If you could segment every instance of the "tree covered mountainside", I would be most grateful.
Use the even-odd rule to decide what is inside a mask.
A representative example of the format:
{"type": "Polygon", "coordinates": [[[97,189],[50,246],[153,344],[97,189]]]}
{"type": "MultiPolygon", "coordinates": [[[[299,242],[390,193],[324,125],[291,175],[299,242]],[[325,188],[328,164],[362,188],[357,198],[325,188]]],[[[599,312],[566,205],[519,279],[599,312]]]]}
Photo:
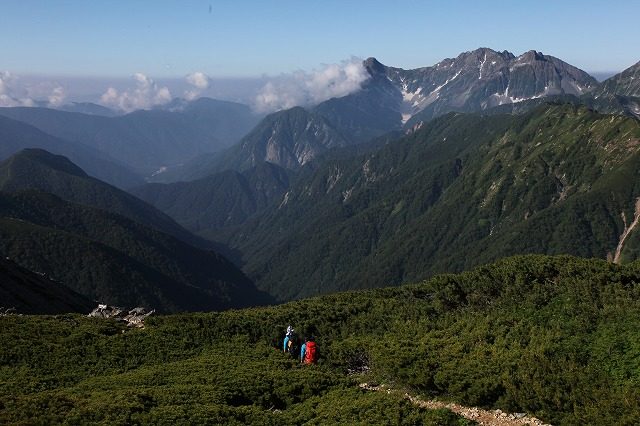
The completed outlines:
{"type": "Polygon", "coordinates": [[[243,224],[251,217],[269,207],[274,200],[282,197],[289,187],[291,173],[275,164],[264,162],[242,172],[228,170],[194,181],[165,184],[149,184],[131,189],[131,193],[171,216],[189,230],[205,236],[209,231],[243,224]]]}
{"type": "Polygon", "coordinates": [[[0,337],[4,343],[0,356],[0,421],[4,423],[148,423],[303,424],[466,424],[446,411],[428,412],[402,399],[403,393],[532,414],[551,424],[636,424],[640,419],[637,359],[640,348],[638,333],[640,313],[640,271],[637,264],[618,266],[605,261],[560,257],[528,256],[505,259],[458,275],[441,275],[421,284],[325,296],[273,307],[214,313],[148,317],[145,328],[125,331],[115,322],[70,315],[53,317],[16,316],[1,318],[0,337]],[[290,323],[303,335],[314,335],[321,351],[317,366],[302,366],[278,350],[285,329],[290,323]],[[389,384],[401,393],[369,393],[357,387],[361,382],[389,384]]]}
{"type": "Polygon", "coordinates": [[[98,150],[79,143],[74,143],[51,136],[34,127],[22,122],[5,117],[0,115],[0,162],[25,149],[39,148],[56,154],[65,156],[85,170],[90,175],[120,188],[127,188],[140,185],[144,182],[141,176],[135,173],[125,166],[98,150]]]}
{"type": "Polygon", "coordinates": [[[28,314],[59,314],[73,312],[88,313],[95,305],[92,300],[73,291],[59,282],[54,281],[42,274],[36,273],[21,267],[9,259],[1,258],[0,263],[0,307],[3,311],[9,309],[15,309],[15,313],[28,314]]]}
{"type": "Polygon", "coordinates": [[[93,207],[124,216],[132,220],[174,236],[194,245],[208,247],[209,243],[191,234],[164,213],[126,192],[89,176],[80,168],[65,157],[58,155],[54,155],[47,151],[39,149],[25,149],[12,156],[0,164],[0,191],[11,192],[23,190],[37,190],[55,195],[67,201],[93,207]]]}
{"type": "MultiPolygon", "coordinates": [[[[464,269],[511,254],[524,253],[572,254],[588,257],[613,258],[625,227],[632,223],[639,191],[637,183],[640,123],[633,118],[599,114],[583,107],[571,105],[546,105],[520,116],[451,114],[432,121],[415,132],[371,154],[321,163],[313,173],[295,181],[283,198],[239,229],[222,230],[213,235],[244,254],[245,271],[263,288],[283,300],[332,291],[395,284],[421,279],[434,273],[464,269]]],[[[635,260],[638,234],[632,232],[619,252],[619,260],[635,260]]]]}
{"type": "Polygon", "coordinates": [[[173,237],[116,214],[68,202],[50,194],[33,191],[21,191],[13,193],[0,192],[0,253],[12,259],[22,267],[47,274],[76,292],[99,302],[127,306],[143,306],[157,309],[161,312],[201,311],[266,304],[270,299],[255,289],[253,283],[225,258],[211,251],[196,248],[173,237]]]}

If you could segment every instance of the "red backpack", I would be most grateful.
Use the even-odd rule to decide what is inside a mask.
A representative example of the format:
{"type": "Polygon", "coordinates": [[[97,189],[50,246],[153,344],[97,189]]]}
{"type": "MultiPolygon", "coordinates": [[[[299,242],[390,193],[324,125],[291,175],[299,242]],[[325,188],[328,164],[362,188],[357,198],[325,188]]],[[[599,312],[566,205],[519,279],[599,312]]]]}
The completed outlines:
{"type": "Polygon", "coordinates": [[[312,341],[308,341],[306,344],[305,353],[305,357],[304,361],[306,364],[310,364],[314,363],[314,365],[317,361],[317,352],[316,343],[312,341]]]}

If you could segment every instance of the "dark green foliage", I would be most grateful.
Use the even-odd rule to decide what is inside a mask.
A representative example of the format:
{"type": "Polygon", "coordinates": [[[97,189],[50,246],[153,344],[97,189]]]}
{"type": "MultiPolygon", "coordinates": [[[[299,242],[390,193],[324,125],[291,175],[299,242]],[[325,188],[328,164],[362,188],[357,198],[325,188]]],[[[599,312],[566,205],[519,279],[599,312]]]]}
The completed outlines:
{"type": "Polygon", "coordinates": [[[257,213],[261,212],[275,201],[279,201],[289,186],[289,172],[275,164],[261,163],[256,166],[243,172],[229,170],[190,182],[180,182],[169,184],[150,184],[130,190],[132,193],[169,215],[188,229],[204,235],[209,230],[240,225],[257,213]]]}
{"type": "MultiPolygon", "coordinates": [[[[435,273],[458,271],[508,255],[523,253],[569,254],[604,258],[614,253],[624,226],[620,213],[625,212],[628,224],[633,219],[635,200],[640,194],[638,186],[640,123],[630,118],[598,114],[586,108],[573,105],[544,105],[522,116],[450,114],[432,121],[414,133],[387,145],[373,154],[325,161],[313,172],[299,174],[285,199],[239,229],[223,230],[210,235],[241,251],[246,262],[245,270],[259,286],[283,301],[331,291],[396,284],[422,279],[435,273]]],[[[622,259],[633,260],[633,233],[622,253],[622,259]]]]}
{"type": "Polygon", "coordinates": [[[234,265],[218,254],[191,246],[173,237],[113,213],[66,202],[52,195],[39,192],[20,192],[11,194],[0,192],[0,255],[9,257],[23,267],[49,275],[81,294],[104,303],[128,306],[144,306],[168,312],[221,309],[232,307],[251,306],[269,301],[234,265]]]}
{"type": "Polygon", "coordinates": [[[427,398],[436,397],[517,412],[526,411],[554,424],[636,424],[640,419],[640,405],[638,357],[640,353],[640,272],[637,265],[617,266],[603,261],[561,257],[526,256],[506,259],[459,275],[438,276],[423,284],[323,296],[274,307],[217,313],[148,317],[145,330],[125,331],[115,323],[72,316],[56,317],[4,317],[0,322],[0,339],[5,342],[0,353],[0,422],[61,422],[156,423],[185,422],[298,424],[310,421],[317,423],[451,424],[460,421],[444,412],[428,413],[413,407],[393,394],[368,394],[354,388],[359,381],[384,382],[427,398]],[[321,356],[318,366],[304,367],[278,350],[286,325],[293,324],[302,334],[315,334],[321,356]],[[364,359],[371,371],[363,375],[345,376],[345,372],[364,359]]]}
{"type": "Polygon", "coordinates": [[[155,208],[130,194],[94,178],[89,177],[84,171],[63,156],[54,155],[46,151],[38,149],[25,149],[12,156],[0,164],[0,191],[36,190],[50,193],[70,202],[81,204],[124,216],[132,220],[174,236],[191,244],[206,247],[210,246],[206,242],[188,232],[168,216],[155,208]]]}
{"type": "Polygon", "coordinates": [[[89,299],[71,290],[59,282],[54,281],[43,275],[35,273],[19,266],[8,259],[1,258],[0,263],[0,308],[7,309],[14,308],[16,313],[27,314],[54,314],[74,312],[84,313],[88,312],[95,307],[94,303],[89,299]]]}
{"type": "MultiPolygon", "coordinates": [[[[225,336],[221,342],[192,338],[185,334],[165,335],[171,329],[164,326],[140,333],[136,331],[121,333],[121,327],[110,322],[89,321],[82,318],[67,317],[56,320],[45,319],[33,324],[12,321],[15,329],[54,333],[52,356],[39,360],[39,365],[24,365],[16,359],[35,361],[41,346],[32,351],[21,345],[12,346],[2,361],[3,366],[19,368],[14,375],[2,375],[0,422],[24,421],[54,423],[77,423],[96,422],[114,424],[144,423],[237,424],[300,424],[311,421],[317,424],[377,424],[384,423],[402,425],[437,424],[470,424],[445,411],[431,412],[415,407],[398,396],[378,395],[355,389],[354,382],[335,369],[302,366],[273,348],[260,343],[256,344],[241,336],[225,336]]],[[[7,337],[7,328],[0,331],[7,337]]]]}

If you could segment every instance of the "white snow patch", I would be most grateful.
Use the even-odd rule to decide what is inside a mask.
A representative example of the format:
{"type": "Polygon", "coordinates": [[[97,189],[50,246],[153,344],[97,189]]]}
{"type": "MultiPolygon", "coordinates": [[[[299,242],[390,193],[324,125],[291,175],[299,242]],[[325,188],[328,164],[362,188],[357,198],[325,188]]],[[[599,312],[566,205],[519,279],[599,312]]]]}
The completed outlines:
{"type": "Polygon", "coordinates": [[[482,77],[482,71],[483,67],[486,62],[487,56],[486,51],[484,57],[484,58],[481,63],[479,67],[479,78],[477,79],[481,79],[482,77]]]}
{"type": "Polygon", "coordinates": [[[154,176],[156,176],[167,171],[169,167],[163,166],[156,171],[151,174],[152,178],[154,176]]]}
{"type": "Polygon", "coordinates": [[[441,85],[436,87],[431,93],[438,92],[445,86],[449,83],[454,80],[459,76],[462,71],[463,70],[459,70],[454,76],[448,79],[441,85]]]}
{"type": "Polygon", "coordinates": [[[412,114],[404,113],[402,115],[402,124],[405,124],[412,116],[412,114]]]}

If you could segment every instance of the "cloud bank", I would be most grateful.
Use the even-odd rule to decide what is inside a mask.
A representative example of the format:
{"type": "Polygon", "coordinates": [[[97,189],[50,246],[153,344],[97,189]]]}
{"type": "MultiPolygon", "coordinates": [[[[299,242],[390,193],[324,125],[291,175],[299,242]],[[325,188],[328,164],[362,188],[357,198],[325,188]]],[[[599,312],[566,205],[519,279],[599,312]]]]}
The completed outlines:
{"type": "Polygon", "coordinates": [[[59,84],[52,82],[45,82],[35,85],[26,85],[21,83],[18,77],[7,71],[2,71],[0,74],[0,107],[25,107],[42,106],[57,107],[63,104],[66,97],[65,89],[59,84]]]}
{"type": "Polygon", "coordinates": [[[105,93],[100,98],[101,103],[106,106],[114,108],[124,112],[129,112],[141,109],[149,109],[158,105],[163,105],[171,101],[172,96],[168,88],[164,86],[160,87],[149,77],[141,73],[135,73],[133,77],[136,83],[136,87],[120,92],[113,87],[109,87],[105,93]]]}
{"type": "Polygon", "coordinates": [[[196,99],[204,91],[209,88],[211,81],[210,77],[205,74],[201,72],[195,72],[190,74],[185,77],[186,82],[192,87],[184,92],[184,98],[190,101],[196,99]]]}
{"type": "Polygon", "coordinates": [[[364,67],[361,59],[355,58],[338,64],[325,65],[321,69],[310,72],[299,71],[291,74],[285,74],[272,79],[265,84],[255,98],[254,109],[259,112],[271,112],[298,106],[313,105],[335,97],[341,97],[361,89],[361,84],[369,78],[369,74],[364,67]]]}

